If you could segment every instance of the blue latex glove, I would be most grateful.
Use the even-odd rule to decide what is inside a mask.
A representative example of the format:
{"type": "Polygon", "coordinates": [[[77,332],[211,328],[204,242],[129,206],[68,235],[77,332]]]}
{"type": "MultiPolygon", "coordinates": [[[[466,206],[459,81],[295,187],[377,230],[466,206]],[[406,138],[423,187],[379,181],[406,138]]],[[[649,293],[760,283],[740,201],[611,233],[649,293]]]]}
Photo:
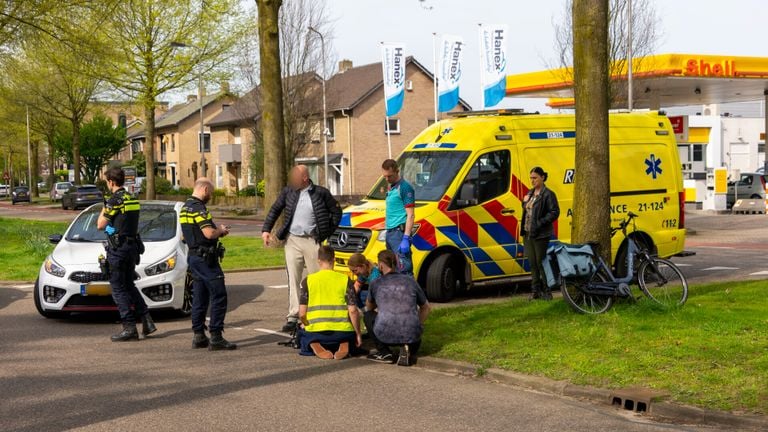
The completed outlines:
{"type": "Polygon", "coordinates": [[[407,235],[404,235],[398,249],[398,252],[402,254],[406,254],[406,253],[410,252],[411,243],[410,242],[410,236],[406,234],[407,235]]]}
{"type": "Polygon", "coordinates": [[[116,233],[116,229],[111,225],[107,225],[105,229],[105,233],[110,236],[115,234],[116,233]]]}

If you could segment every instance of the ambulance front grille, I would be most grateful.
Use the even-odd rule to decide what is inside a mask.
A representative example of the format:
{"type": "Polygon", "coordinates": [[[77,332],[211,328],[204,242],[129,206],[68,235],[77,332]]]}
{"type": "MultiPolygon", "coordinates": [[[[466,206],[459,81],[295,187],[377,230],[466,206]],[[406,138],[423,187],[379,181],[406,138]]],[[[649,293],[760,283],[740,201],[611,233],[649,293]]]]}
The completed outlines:
{"type": "Polygon", "coordinates": [[[371,236],[371,230],[363,229],[339,228],[328,238],[328,243],[335,251],[355,253],[356,252],[363,252],[367,246],[371,236]]]}

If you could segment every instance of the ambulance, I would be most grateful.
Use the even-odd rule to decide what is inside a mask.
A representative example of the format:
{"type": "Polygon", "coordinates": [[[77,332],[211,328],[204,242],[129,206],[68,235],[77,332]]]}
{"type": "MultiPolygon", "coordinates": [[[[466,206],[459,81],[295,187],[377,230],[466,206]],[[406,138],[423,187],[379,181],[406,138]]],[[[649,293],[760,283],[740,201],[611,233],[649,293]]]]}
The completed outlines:
{"type": "MultiPolygon", "coordinates": [[[[398,159],[401,176],[413,185],[416,193],[415,223],[412,231],[414,275],[432,301],[445,302],[472,285],[503,278],[522,278],[529,275],[530,265],[524,254],[525,245],[521,234],[522,200],[530,188],[529,171],[539,165],[549,174],[547,185],[558,197],[561,214],[555,225],[556,241],[570,242],[574,188],[575,118],[573,114],[526,114],[514,111],[491,112],[462,113],[429,126],[408,145],[398,159]]],[[[684,193],[681,168],[675,138],[668,118],[660,112],[610,113],[610,176],[612,221],[619,222],[630,212],[638,213],[637,229],[632,235],[643,245],[663,258],[683,252],[685,238],[684,193]]],[[[351,253],[360,252],[373,262],[385,245],[384,213],[387,184],[382,177],[362,201],[345,209],[340,225],[328,242],[336,251],[336,270],[348,271],[346,264],[351,253]]],[[[623,263],[627,246],[622,236],[614,236],[612,246],[613,261],[623,263]]]]}

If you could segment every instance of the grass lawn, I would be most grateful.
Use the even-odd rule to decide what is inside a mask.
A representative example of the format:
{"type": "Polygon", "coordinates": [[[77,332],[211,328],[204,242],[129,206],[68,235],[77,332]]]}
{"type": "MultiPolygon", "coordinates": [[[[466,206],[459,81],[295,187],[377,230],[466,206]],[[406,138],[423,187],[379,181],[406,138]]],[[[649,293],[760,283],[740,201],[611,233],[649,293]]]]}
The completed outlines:
{"type": "MultiPolygon", "coordinates": [[[[34,281],[44,260],[54,247],[48,240],[48,235],[56,233],[63,234],[69,224],[62,222],[49,222],[33,221],[11,218],[0,218],[0,264],[0,280],[34,281]]],[[[231,236],[223,239],[223,243],[227,249],[226,255],[222,265],[224,270],[237,269],[256,269],[284,265],[284,254],[282,248],[264,248],[261,238],[231,236]]]]}
{"type": "Polygon", "coordinates": [[[687,304],[682,308],[662,312],[643,300],[637,304],[620,304],[599,317],[574,314],[562,300],[530,303],[522,299],[515,299],[499,304],[437,309],[428,320],[424,337],[424,354],[477,364],[479,373],[485,368],[494,367],[581,384],[609,388],[639,386],[666,390],[674,401],[716,409],[768,414],[768,284],[764,281],[713,284],[693,287],[687,304]]]}

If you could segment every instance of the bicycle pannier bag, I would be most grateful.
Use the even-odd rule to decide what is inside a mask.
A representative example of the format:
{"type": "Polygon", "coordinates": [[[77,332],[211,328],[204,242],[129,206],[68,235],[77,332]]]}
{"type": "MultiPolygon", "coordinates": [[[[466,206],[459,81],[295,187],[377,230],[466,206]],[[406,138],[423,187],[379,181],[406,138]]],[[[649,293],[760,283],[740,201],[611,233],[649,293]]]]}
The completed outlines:
{"type": "Polygon", "coordinates": [[[593,252],[590,245],[580,245],[558,244],[548,249],[544,264],[545,273],[548,285],[552,287],[558,284],[560,277],[564,278],[586,276],[591,275],[596,269],[593,259],[593,252]]]}

